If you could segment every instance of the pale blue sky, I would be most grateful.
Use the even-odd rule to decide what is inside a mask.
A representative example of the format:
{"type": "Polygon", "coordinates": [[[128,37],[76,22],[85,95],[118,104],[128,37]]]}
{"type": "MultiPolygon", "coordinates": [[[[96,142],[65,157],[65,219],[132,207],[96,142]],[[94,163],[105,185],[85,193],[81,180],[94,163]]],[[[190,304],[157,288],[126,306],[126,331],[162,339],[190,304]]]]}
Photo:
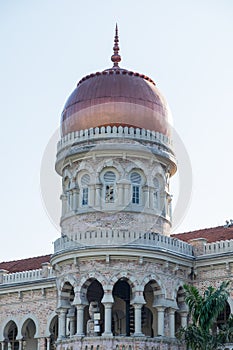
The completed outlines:
{"type": "MultiPolygon", "coordinates": [[[[192,166],[193,176],[193,185],[192,198],[188,211],[182,223],[175,231],[180,232],[221,225],[228,219],[233,218],[232,199],[233,195],[232,182],[233,165],[232,156],[233,110],[233,2],[229,0],[147,0],[143,1],[119,0],[80,1],[76,0],[6,0],[0,0],[1,84],[1,139],[1,236],[0,261],[47,254],[53,251],[52,243],[60,234],[49,218],[44,209],[41,198],[40,183],[41,162],[47,143],[58,127],[61,112],[67,98],[81,78],[89,73],[110,67],[115,23],[119,24],[120,44],[122,59],[121,66],[150,76],[166,97],[172,110],[175,128],[186,146],[192,166]]],[[[56,194],[54,200],[56,204],[60,194],[56,194]]],[[[54,160],[50,160],[50,165],[52,170],[54,160]]]]}

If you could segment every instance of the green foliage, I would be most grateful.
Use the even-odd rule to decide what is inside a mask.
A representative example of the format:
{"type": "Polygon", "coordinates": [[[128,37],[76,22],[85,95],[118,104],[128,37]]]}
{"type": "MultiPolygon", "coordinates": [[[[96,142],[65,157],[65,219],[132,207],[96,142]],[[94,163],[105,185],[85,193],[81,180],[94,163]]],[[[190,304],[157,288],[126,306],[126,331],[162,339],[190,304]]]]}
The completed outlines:
{"type": "Polygon", "coordinates": [[[190,324],[186,327],[180,329],[177,335],[179,339],[184,340],[187,346],[187,349],[198,350],[212,350],[216,349],[228,339],[233,339],[233,318],[229,318],[228,326],[223,326],[218,334],[213,332],[213,327],[216,322],[219,315],[224,309],[229,293],[228,289],[229,285],[229,282],[223,282],[219,288],[208,287],[202,295],[196,287],[191,285],[183,285],[186,293],[186,297],[185,301],[188,306],[191,319],[190,324]]]}

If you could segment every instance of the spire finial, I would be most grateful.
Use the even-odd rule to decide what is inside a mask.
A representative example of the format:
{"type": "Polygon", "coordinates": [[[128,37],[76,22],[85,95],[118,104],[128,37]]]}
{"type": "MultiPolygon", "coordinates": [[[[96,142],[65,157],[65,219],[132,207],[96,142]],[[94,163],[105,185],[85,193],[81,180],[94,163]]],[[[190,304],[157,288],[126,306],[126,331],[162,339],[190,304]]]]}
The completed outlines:
{"type": "Polygon", "coordinates": [[[114,41],[114,45],[113,49],[114,53],[111,57],[112,62],[114,63],[113,68],[117,68],[118,66],[118,64],[121,60],[121,56],[119,54],[119,48],[118,44],[119,40],[118,35],[118,27],[116,22],[115,35],[114,41]]]}

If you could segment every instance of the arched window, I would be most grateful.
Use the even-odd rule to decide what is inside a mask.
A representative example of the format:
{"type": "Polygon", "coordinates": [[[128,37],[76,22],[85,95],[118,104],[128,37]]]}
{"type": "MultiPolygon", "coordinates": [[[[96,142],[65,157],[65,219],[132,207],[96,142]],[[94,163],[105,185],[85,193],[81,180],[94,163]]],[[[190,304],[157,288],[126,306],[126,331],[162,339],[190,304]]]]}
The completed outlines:
{"type": "Polygon", "coordinates": [[[88,205],[89,197],[89,190],[88,186],[90,182],[90,176],[88,174],[84,174],[81,178],[81,202],[82,206],[86,206],[88,205]]]}
{"type": "Polygon", "coordinates": [[[116,194],[115,192],[116,174],[112,171],[107,171],[104,175],[103,177],[105,185],[105,202],[108,203],[114,203],[115,201],[116,194]]]}
{"type": "Polygon", "coordinates": [[[132,203],[135,204],[140,204],[140,197],[141,185],[142,179],[140,174],[136,172],[132,172],[130,176],[130,178],[132,189],[132,203]]]}

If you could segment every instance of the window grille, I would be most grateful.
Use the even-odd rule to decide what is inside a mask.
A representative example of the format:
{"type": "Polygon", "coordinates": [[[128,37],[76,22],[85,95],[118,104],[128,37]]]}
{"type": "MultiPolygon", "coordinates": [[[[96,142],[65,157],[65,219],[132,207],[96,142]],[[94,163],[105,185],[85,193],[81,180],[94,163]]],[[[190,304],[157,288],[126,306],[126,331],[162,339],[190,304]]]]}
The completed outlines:
{"type": "Polygon", "coordinates": [[[115,200],[115,185],[116,177],[115,173],[111,171],[107,171],[104,175],[104,182],[106,183],[105,186],[105,202],[108,203],[113,203],[115,200]]]}

